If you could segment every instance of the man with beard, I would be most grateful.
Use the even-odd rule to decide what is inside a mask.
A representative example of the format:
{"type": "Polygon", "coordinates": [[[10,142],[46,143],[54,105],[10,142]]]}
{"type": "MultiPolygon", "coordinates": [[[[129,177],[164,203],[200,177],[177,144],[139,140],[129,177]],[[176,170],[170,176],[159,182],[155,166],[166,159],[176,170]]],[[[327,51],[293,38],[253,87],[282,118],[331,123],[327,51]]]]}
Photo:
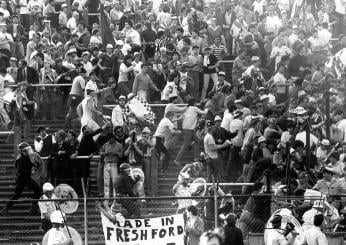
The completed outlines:
{"type": "Polygon", "coordinates": [[[37,201],[33,201],[30,213],[34,214],[38,213],[38,208],[37,199],[39,199],[41,190],[37,183],[33,179],[31,175],[32,169],[33,167],[37,167],[33,163],[30,157],[34,153],[30,145],[26,142],[21,142],[18,146],[19,155],[15,161],[15,166],[17,171],[16,178],[16,185],[14,194],[10,200],[6,205],[0,212],[3,215],[7,215],[9,210],[14,204],[12,201],[19,199],[25,187],[29,188],[34,191],[33,199],[37,201]]]}

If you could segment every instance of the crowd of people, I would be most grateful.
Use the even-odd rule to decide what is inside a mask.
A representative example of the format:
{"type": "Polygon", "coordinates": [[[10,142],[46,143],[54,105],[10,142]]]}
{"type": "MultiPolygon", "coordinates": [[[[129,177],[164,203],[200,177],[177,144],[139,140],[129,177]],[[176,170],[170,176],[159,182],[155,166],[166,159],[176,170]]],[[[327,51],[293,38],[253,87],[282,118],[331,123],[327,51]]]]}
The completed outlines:
{"type": "MultiPolygon", "coordinates": [[[[81,1],[37,0],[21,1],[1,0],[0,12],[0,123],[2,128],[14,129],[14,143],[18,146],[16,191],[12,199],[17,199],[26,185],[32,188],[38,199],[42,184],[49,182],[55,186],[63,182],[72,186],[80,193],[82,189],[80,178],[88,191],[90,184],[90,163],[94,156],[99,155],[98,178],[99,195],[106,198],[118,196],[140,197],[157,195],[159,172],[167,173],[172,165],[182,168],[172,194],[180,197],[197,195],[189,190],[189,183],[198,177],[204,177],[209,182],[235,182],[256,183],[253,187],[244,187],[241,193],[251,195],[271,193],[283,197],[293,195],[303,197],[309,193],[327,197],[328,213],[325,217],[332,218],[332,229],[340,221],[346,192],[345,170],[346,121],[344,71],[346,64],[344,53],[346,47],[345,24],[346,4],[341,0],[326,1],[272,0],[217,1],[183,0],[103,1],[91,0],[81,1]],[[32,141],[30,133],[32,120],[65,119],[64,129],[48,135],[46,127],[38,127],[34,142],[34,150],[25,142],[32,141]],[[155,118],[149,104],[164,104],[164,116],[155,118]],[[194,162],[186,165],[183,157],[186,152],[190,152],[194,162]],[[31,174],[32,167],[39,173],[35,180],[31,174]],[[80,132],[72,129],[81,122],[80,132]],[[177,145],[178,140],[183,138],[183,145],[177,145]]],[[[263,212],[263,202],[257,202],[250,196],[237,223],[244,234],[260,227],[262,231],[271,213],[263,212]]],[[[199,244],[194,226],[204,227],[196,216],[203,211],[195,208],[190,201],[178,200],[178,213],[188,212],[187,231],[192,234],[190,244],[199,244]]],[[[140,217],[140,205],[135,201],[124,201],[120,204],[129,212],[128,217],[140,217]]],[[[295,207],[296,218],[305,223],[304,211],[318,207],[312,201],[295,207]]],[[[226,223],[234,224],[237,218],[226,213],[226,223]]],[[[9,203],[2,211],[4,215],[13,204],[9,203]]],[[[316,227],[321,223],[320,216],[316,216],[316,227]]],[[[309,217],[310,225],[314,225],[314,218],[309,217]]],[[[109,202],[103,204],[109,211],[109,202]]],[[[46,227],[49,219],[44,215],[46,227]]],[[[288,204],[279,202],[276,207],[288,204]]],[[[209,189],[211,195],[216,189],[209,189]]]]}

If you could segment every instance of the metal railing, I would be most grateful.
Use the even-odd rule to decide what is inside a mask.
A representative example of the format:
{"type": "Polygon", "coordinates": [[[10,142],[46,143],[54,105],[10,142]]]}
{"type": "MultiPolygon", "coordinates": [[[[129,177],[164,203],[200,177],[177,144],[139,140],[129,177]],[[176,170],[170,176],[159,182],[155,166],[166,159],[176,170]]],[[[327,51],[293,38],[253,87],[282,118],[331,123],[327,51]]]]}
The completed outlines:
{"type": "MultiPolygon", "coordinates": [[[[6,217],[0,217],[1,222],[0,227],[0,239],[9,242],[18,242],[18,239],[26,239],[25,244],[32,242],[39,242],[45,233],[42,231],[37,232],[40,222],[39,216],[29,215],[25,209],[28,208],[33,201],[55,203],[62,205],[67,202],[79,202],[78,208],[76,213],[66,214],[66,221],[67,225],[76,229],[82,237],[85,244],[92,243],[96,240],[104,239],[104,234],[102,229],[101,212],[107,212],[112,216],[111,205],[114,203],[120,204],[120,209],[115,212],[123,214],[126,219],[149,219],[179,214],[183,214],[185,209],[189,204],[194,205],[197,209],[198,215],[203,220],[206,231],[223,225],[223,215],[233,212],[237,214],[238,218],[237,225],[243,232],[244,239],[249,239],[250,245],[255,244],[254,241],[263,240],[263,234],[266,225],[272,214],[278,207],[273,206],[273,203],[284,200],[288,200],[303,203],[305,198],[299,197],[279,197],[268,194],[250,195],[216,196],[177,197],[173,196],[145,197],[123,197],[109,198],[87,197],[84,191],[84,198],[70,199],[57,199],[43,200],[23,199],[10,202],[20,207],[20,212],[17,208],[6,217]],[[257,203],[251,212],[245,204],[250,197],[257,203]],[[225,211],[225,204],[230,205],[224,200],[229,200],[232,205],[225,211]],[[33,233],[38,234],[33,238],[31,234],[33,233]],[[183,209],[179,208],[183,205],[185,205],[183,209]],[[19,232],[22,236],[18,237],[19,232]]],[[[335,229],[324,229],[328,237],[338,238],[343,237],[345,233],[335,229]]],[[[9,201],[4,200],[0,200],[0,207],[9,201]]],[[[321,197],[316,197],[316,199],[308,200],[308,202],[318,201],[321,197]]],[[[295,213],[295,208],[291,207],[287,208],[295,213]]],[[[298,220],[302,217],[295,216],[298,220]]],[[[326,206],[323,206],[323,210],[326,210],[326,206]]]]}

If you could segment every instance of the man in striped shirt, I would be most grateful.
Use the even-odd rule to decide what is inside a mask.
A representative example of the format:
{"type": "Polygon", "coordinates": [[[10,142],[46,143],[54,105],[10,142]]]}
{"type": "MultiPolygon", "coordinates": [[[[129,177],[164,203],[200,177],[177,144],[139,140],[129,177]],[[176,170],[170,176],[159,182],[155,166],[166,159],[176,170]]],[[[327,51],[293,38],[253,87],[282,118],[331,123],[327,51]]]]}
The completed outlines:
{"type": "Polygon", "coordinates": [[[225,46],[221,44],[221,40],[220,37],[215,37],[214,42],[214,43],[211,47],[211,53],[215,55],[217,58],[219,62],[228,52],[225,46]]]}

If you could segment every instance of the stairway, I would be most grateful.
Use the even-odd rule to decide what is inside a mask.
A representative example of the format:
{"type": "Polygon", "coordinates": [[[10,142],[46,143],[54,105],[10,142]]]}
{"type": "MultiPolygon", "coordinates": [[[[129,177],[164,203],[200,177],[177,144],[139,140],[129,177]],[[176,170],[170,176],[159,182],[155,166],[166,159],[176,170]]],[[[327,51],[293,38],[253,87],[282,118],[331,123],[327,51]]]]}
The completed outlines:
{"type": "MultiPolygon", "coordinates": [[[[6,217],[0,216],[0,244],[29,244],[32,242],[40,242],[44,234],[40,228],[41,222],[39,215],[35,216],[31,216],[27,213],[32,203],[27,202],[14,205],[6,217]]],[[[5,136],[0,135],[0,205],[1,209],[7,200],[13,195],[15,185],[14,148],[13,144],[9,143],[5,143],[5,136]]],[[[88,215],[88,244],[104,244],[104,239],[101,221],[99,213],[95,208],[95,201],[88,201],[87,205],[88,215]]],[[[173,205],[173,200],[150,200],[140,208],[144,217],[155,217],[173,214],[175,213],[177,206],[173,205]]],[[[159,174],[158,187],[158,196],[172,196],[172,187],[176,182],[178,173],[180,169],[172,163],[167,172],[159,174]]],[[[84,226],[83,203],[80,201],[78,211],[72,215],[67,216],[68,225],[76,229],[80,234],[83,239],[84,235],[84,226]]],[[[52,133],[57,131],[63,127],[63,120],[55,121],[37,121],[33,122],[32,131],[32,140],[34,137],[36,128],[41,125],[49,127],[48,133],[52,133]]],[[[98,160],[93,160],[91,166],[91,195],[97,195],[97,170],[98,160]]],[[[25,190],[20,200],[31,198],[31,191],[25,190]]],[[[192,156],[186,153],[183,158],[183,162],[188,163],[193,161],[192,156]]],[[[182,141],[180,140],[177,145],[181,145],[182,141]]],[[[76,127],[76,133],[80,128],[76,127]]],[[[173,157],[178,152],[174,152],[173,157]]]]}

